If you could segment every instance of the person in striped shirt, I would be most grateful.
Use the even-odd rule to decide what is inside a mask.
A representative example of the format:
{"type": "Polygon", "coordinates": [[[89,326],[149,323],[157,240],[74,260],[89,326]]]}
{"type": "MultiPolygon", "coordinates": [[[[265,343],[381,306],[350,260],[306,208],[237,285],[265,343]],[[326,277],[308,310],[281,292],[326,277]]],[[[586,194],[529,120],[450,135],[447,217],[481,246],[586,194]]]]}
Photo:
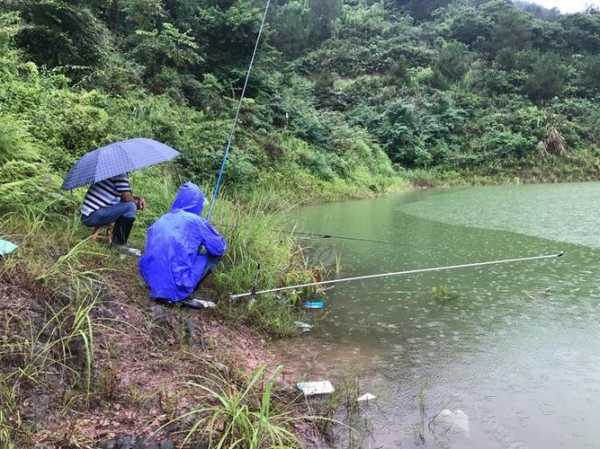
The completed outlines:
{"type": "Polygon", "coordinates": [[[99,227],[114,223],[112,242],[116,245],[126,245],[136,217],[137,209],[143,210],[145,206],[145,199],[133,195],[127,174],[122,174],[96,183],[90,186],[86,194],[81,208],[82,220],[83,224],[89,227],[99,227]]]}

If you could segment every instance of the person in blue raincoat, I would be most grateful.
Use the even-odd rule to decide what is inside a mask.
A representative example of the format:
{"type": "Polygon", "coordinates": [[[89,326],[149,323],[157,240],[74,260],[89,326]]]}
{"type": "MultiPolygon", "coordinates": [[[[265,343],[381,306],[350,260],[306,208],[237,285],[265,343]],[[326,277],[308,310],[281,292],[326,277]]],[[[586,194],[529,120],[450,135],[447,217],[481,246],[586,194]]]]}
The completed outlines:
{"type": "Polygon", "coordinates": [[[139,263],[140,272],[149,288],[152,299],[184,304],[193,307],[200,308],[202,303],[189,297],[225,254],[227,247],[226,241],[210,223],[201,217],[205,198],[199,187],[189,181],[179,188],[170,211],[164,215],[149,228],[144,252],[139,263]]]}

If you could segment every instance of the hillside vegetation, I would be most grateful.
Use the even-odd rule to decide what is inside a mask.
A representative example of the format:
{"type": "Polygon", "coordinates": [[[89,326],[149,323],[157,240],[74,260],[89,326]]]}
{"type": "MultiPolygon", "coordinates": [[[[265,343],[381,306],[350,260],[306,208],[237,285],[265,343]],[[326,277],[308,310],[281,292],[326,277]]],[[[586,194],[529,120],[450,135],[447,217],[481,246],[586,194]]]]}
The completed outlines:
{"type": "MultiPolygon", "coordinates": [[[[241,125],[227,174],[228,189],[246,190],[261,183],[288,181],[290,189],[302,184],[308,192],[320,192],[324,183],[344,182],[358,189],[382,189],[395,171],[426,169],[451,178],[462,175],[521,176],[527,179],[590,179],[597,175],[600,68],[600,13],[594,10],[569,16],[521,2],[516,5],[504,0],[466,1],[278,0],[271,5],[266,32],[243,111],[241,125]]],[[[32,176],[46,176],[51,190],[75,159],[90,149],[115,140],[140,135],[156,138],[180,149],[179,175],[206,183],[214,179],[265,4],[255,0],[40,0],[8,1],[0,4],[0,183],[2,209],[32,188],[32,176]]]]}

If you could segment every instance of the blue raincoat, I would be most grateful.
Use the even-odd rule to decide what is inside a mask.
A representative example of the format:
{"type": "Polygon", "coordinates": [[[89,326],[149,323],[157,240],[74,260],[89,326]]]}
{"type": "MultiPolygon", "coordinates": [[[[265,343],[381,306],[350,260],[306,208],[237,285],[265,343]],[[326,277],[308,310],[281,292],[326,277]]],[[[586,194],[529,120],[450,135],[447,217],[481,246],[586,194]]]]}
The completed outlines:
{"type": "Polygon", "coordinates": [[[140,260],[139,266],[141,275],[150,289],[150,296],[155,299],[163,299],[178,302],[188,298],[195,290],[216,258],[222,257],[227,248],[227,243],[214,227],[201,217],[205,199],[203,194],[196,184],[188,182],[180,187],[170,211],[164,215],[149,228],[144,253],[140,260]]]}

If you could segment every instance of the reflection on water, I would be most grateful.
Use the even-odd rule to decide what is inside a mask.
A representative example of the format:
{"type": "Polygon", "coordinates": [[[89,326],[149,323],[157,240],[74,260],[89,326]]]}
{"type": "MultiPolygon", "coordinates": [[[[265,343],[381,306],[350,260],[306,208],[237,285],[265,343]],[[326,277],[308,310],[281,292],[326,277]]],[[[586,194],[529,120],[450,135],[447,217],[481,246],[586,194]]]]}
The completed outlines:
{"type": "Polygon", "coordinates": [[[307,231],[344,234],[391,241],[391,245],[327,240],[315,243],[319,257],[333,253],[342,254],[343,276],[374,273],[554,253],[564,249],[566,256],[558,260],[522,263],[341,284],[328,293],[328,310],[309,339],[292,341],[290,364],[307,378],[341,379],[350,372],[359,376],[362,390],[378,395],[377,406],[369,409],[375,432],[363,442],[366,447],[454,447],[480,449],[600,448],[595,420],[600,408],[600,292],[597,281],[599,249],[596,223],[600,221],[600,210],[595,206],[600,194],[600,184],[529,186],[460,189],[444,192],[421,192],[372,200],[339,203],[303,209],[298,220],[299,228],[307,231]],[[413,434],[420,420],[418,394],[423,390],[428,419],[444,408],[464,410],[470,417],[471,437],[455,447],[427,436],[424,446],[413,434]],[[448,297],[431,294],[434,286],[451,293],[448,297]]]}
{"type": "Polygon", "coordinates": [[[511,231],[528,235],[600,248],[600,236],[597,231],[600,202],[600,185],[596,183],[574,183],[570,184],[496,186],[471,189],[459,189],[432,195],[417,204],[406,204],[399,206],[402,211],[429,219],[434,219],[448,223],[482,227],[492,229],[511,231]],[[477,207],[468,207],[469,203],[477,207]]]}

